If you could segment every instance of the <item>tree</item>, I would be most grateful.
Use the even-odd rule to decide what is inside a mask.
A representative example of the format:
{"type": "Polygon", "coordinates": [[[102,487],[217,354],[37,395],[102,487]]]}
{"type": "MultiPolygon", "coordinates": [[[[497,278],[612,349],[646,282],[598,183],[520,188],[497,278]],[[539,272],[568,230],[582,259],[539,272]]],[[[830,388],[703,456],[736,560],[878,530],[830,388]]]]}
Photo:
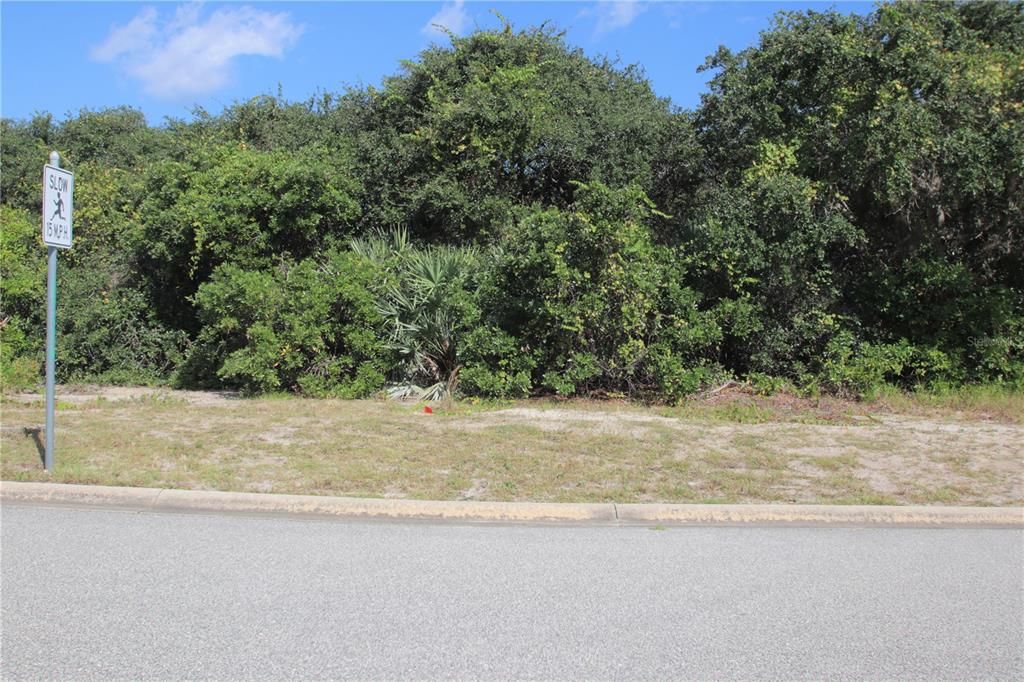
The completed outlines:
{"type": "Polygon", "coordinates": [[[564,207],[573,202],[574,181],[601,181],[614,186],[628,183],[651,184],[649,164],[669,115],[667,102],[656,97],[638,68],[621,69],[607,61],[591,61],[579,50],[569,50],[559,34],[546,27],[516,32],[507,24],[500,30],[478,31],[464,38],[452,36],[452,47],[429,47],[416,61],[403,63],[403,73],[386,80],[383,88],[351,94],[340,104],[357,140],[360,163],[365,166],[364,225],[406,225],[414,238],[451,243],[493,239],[515,205],[535,203],[564,207]]]}
{"type": "Polygon", "coordinates": [[[345,243],[357,219],[356,187],[343,160],[312,148],[301,154],[256,151],[227,145],[201,146],[190,162],[164,160],[146,169],[140,214],[144,216],[138,259],[140,272],[145,272],[150,293],[168,324],[194,332],[198,324],[188,300],[221,264],[230,263],[247,270],[263,270],[282,260],[301,260],[345,243]]]}
{"type": "Polygon", "coordinates": [[[2,169],[0,176],[0,199],[6,206],[34,212],[39,211],[41,200],[41,176],[43,164],[48,163],[48,155],[52,148],[53,123],[51,114],[38,114],[28,121],[16,121],[6,118],[0,119],[0,162],[2,169]]]}
{"type": "Polygon", "coordinates": [[[53,137],[53,142],[64,154],[70,167],[85,162],[95,162],[110,168],[133,169],[162,155],[166,148],[166,136],[162,130],[150,128],[142,112],[126,106],[95,111],[84,109],[58,126],[53,137]]]}
{"type": "MultiPolygon", "coordinates": [[[[1024,217],[1021,199],[1024,128],[1020,102],[1024,93],[1024,6],[1019,2],[962,4],[932,2],[884,4],[868,17],[846,17],[833,12],[782,13],[757,46],[734,54],[722,48],[706,65],[717,70],[697,116],[699,134],[719,181],[735,188],[771,149],[789,155],[793,174],[807,179],[836,200],[866,239],[842,266],[849,286],[843,288],[843,307],[857,322],[856,335],[885,344],[907,338],[915,346],[940,348],[969,367],[978,367],[980,358],[968,350],[979,337],[989,346],[1015,347],[998,340],[1012,338],[1024,311],[1024,217]]],[[[1003,359],[1003,369],[1022,360],[1012,352],[1003,359]]]]}

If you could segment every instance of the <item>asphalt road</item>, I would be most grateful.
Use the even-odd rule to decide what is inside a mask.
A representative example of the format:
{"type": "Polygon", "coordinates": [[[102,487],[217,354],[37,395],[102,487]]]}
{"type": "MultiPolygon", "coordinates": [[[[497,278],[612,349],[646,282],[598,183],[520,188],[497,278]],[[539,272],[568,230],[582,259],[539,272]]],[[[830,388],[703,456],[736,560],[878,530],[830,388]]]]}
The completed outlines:
{"type": "Polygon", "coordinates": [[[1024,534],[1021,530],[682,527],[659,529],[601,526],[477,526],[140,513],[5,505],[2,510],[2,679],[325,679],[466,678],[623,679],[1023,679],[1024,670],[1024,534]]]}

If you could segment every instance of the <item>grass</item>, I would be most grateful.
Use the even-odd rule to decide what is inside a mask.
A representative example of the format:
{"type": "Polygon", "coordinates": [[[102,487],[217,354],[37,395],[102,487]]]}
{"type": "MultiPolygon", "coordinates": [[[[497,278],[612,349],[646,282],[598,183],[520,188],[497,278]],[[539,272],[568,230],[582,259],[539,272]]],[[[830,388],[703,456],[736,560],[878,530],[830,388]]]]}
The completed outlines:
{"type": "Polygon", "coordinates": [[[885,404],[735,402],[648,408],[625,403],[582,401],[467,402],[438,405],[430,416],[420,406],[381,401],[308,400],[293,398],[236,399],[151,389],[119,400],[102,389],[59,393],[56,469],[51,476],[40,469],[43,399],[4,398],[0,434],[0,475],[5,480],[50,480],[70,483],[451,500],[464,499],[599,502],[789,502],[810,503],[1019,505],[1024,501],[1024,426],[1013,416],[1017,398],[909,404],[899,411],[890,398],[885,404]]]}
{"type": "Polygon", "coordinates": [[[987,418],[1020,424],[1024,422],[1024,391],[1012,387],[995,384],[971,385],[948,389],[924,390],[908,393],[889,387],[882,389],[874,402],[877,406],[908,414],[937,413],[948,415],[957,414],[964,414],[979,418],[987,418]]]}

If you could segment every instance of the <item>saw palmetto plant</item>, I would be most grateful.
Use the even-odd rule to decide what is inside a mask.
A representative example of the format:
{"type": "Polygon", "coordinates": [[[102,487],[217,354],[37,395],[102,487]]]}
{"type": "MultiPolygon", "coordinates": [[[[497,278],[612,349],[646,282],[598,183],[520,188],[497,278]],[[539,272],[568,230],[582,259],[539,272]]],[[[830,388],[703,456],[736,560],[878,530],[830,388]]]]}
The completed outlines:
{"type": "Polygon", "coordinates": [[[378,308],[388,325],[392,347],[404,358],[403,380],[388,392],[393,397],[414,397],[426,400],[443,399],[455,394],[461,365],[458,353],[458,342],[462,324],[462,316],[458,300],[464,291],[463,286],[471,271],[477,255],[471,250],[446,247],[434,247],[424,250],[407,250],[401,258],[396,282],[389,287],[378,308]]]}

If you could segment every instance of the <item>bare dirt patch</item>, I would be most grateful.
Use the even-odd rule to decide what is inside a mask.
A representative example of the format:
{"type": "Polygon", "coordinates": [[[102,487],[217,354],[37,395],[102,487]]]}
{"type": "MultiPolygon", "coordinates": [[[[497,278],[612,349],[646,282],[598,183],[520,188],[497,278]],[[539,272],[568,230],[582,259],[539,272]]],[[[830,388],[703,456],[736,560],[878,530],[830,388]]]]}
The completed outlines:
{"type": "Polygon", "coordinates": [[[583,422],[593,424],[601,424],[606,423],[618,426],[629,424],[650,423],[674,424],[678,420],[658,415],[606,410],[592,411],[583,411],[566,408],[543,409],[531,407],[516,407],[483,413],[478,423],[489,424],[506,422],[527,421],[534,423],[541,423],[558,426],[570,422],[583,422]]]}
{"type": "MultiPolygon", "coordinates": [[[[230,391],[196,391],[180,390],[156,387],[79,385],[63,385],[56,388],[56,400],[67,403],[78,404],[91,403],[101,401],[116,402],[153,400],[158,401],[172,400],[200,406],[218,406],[239,400],[239,393],[230,391]]],[[[45,395],[39,391],[29,393],[15,393],[3,396],[3,400],[21,403],[35,403],[45,400],[45,395]]]]}
{"type": "Polygon", "coordinates": [[[543,409],[521,406],[477,414],[472,420],[467,420],[463,427],[472,430],[484,430],[498,426],[516,425],[526,426],[551,432],[600,433],[641,438],[650,432],[650,426],[656,424],[671,427],[678,425],[678,420],[658,415],[616,411],[583,411],[578,409],[562,408],[543,409]]]}

